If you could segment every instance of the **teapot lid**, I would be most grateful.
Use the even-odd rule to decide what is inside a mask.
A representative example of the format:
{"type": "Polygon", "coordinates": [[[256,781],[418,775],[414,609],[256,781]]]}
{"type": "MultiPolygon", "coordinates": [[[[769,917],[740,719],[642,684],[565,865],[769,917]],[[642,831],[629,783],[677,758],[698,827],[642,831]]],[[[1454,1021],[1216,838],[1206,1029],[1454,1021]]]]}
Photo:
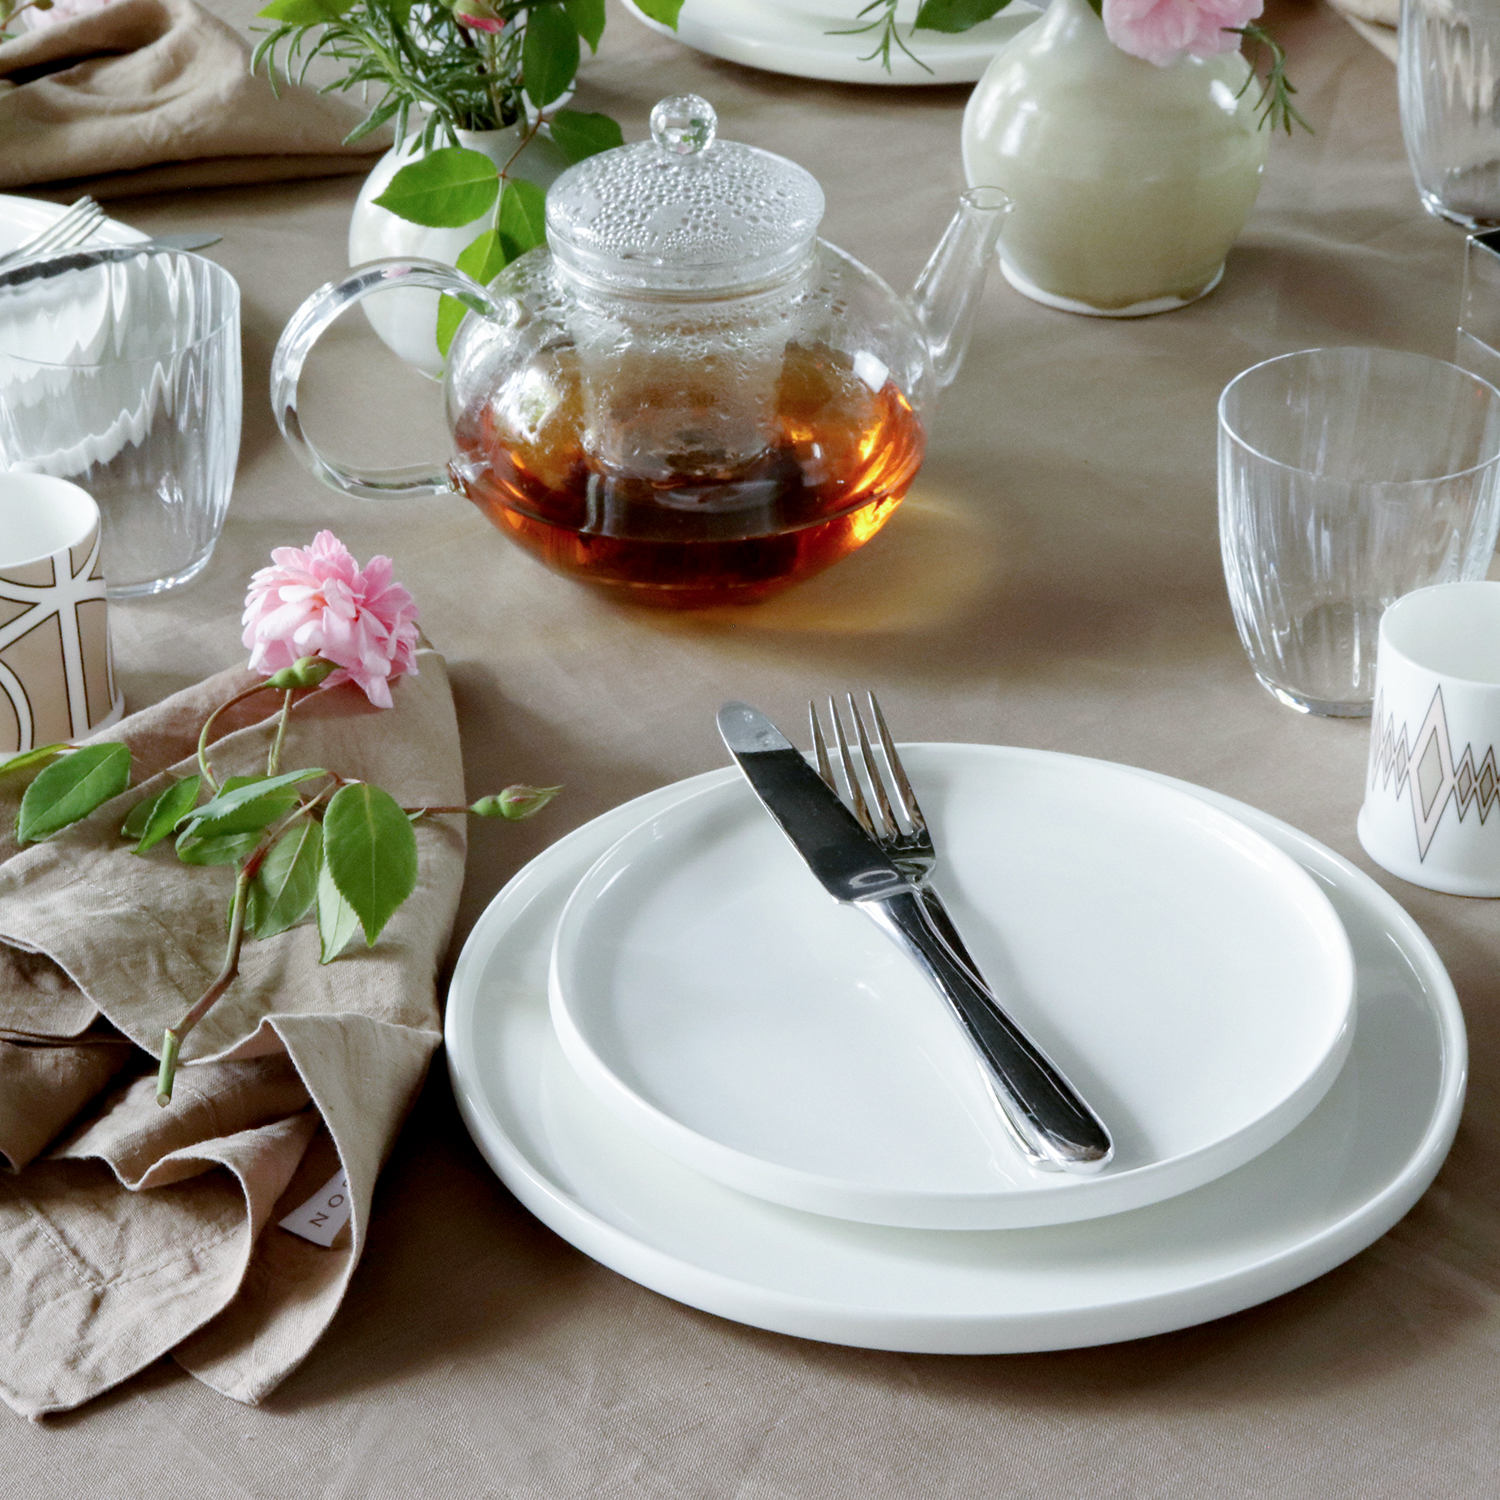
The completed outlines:
{"type": "Polygon", "coordinates": [[[783,276],[798,266],[810,250],[825,208],[822,191],[813,175],[784,157],[737,142],[716,141],[717,119],[713,106],[697,95],[664,98],[651,112],[652,140],[609,150],[574,164],[555,181],[546,199],[547,236],[554,258],[584,279],[622,290],[647,290],[704,295],[733,292],[783,276]]]}

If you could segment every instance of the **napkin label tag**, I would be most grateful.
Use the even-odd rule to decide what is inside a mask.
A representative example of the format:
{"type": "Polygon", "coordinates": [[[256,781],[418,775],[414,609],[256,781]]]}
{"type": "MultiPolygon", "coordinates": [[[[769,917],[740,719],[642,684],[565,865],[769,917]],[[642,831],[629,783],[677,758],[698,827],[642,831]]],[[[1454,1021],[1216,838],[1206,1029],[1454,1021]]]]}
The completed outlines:
{"type": "Polygon", "coordinates": [[[331,1247],[334,1239],[350,1218],[351,1206],[346,1173],[341,1169],[316,1193],[278,1223],[280,1227],[323,1247],[331,1247]]]}

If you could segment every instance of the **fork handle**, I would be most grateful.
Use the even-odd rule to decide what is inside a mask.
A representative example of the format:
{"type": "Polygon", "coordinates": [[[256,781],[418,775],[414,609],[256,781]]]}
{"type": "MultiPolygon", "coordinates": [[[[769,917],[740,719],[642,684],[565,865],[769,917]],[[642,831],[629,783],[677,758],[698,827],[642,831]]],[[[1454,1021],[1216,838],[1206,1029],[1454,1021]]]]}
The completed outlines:
{"type": "Polygon", "coordinates": [[[1056,1066],[998,1004],[944,911],[940,926],[926,902],[942,907],[935,894],[904,890],[883,898],[855,901],[896,942],[915,959],[947,1002],[982,1059],[1000,1112],[1024,1154],[1034,1166],[1080,1174],[1097,1172],[1109,1163],[1114,1146],[1105,1127],[1056,1066]]]}

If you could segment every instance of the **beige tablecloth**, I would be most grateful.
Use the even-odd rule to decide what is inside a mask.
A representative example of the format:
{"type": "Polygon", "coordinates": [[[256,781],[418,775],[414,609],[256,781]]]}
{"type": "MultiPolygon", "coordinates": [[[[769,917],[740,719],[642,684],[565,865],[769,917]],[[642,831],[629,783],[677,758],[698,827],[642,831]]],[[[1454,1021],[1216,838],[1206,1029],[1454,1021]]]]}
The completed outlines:
{"type": "MultiPolygon", "coordinates": [[[[629,796],[723,763],[712,712],[733,695],[794,723],[810,692],[873,683],[903,736],[1039,746],[1134,763],[1210,786],[1295,823],[1368,870],[1353,833],[1367,744],[1364,725],[1301,718],[1272,702],[1250,675],[1225,600],[1216,531],[1213,404],[1225,380],[1259,357],[1319,343],[1368,342],[1450,353],[1462,270],[1462,235],[1421,212],[1400,145],[1391,66],[1328,10],[1287,2],[1272,14],[1315,134],[1276,140],[1265,190],[1219,290],[1193,309],[1132,323],[1084,320],[1034,306],[997,281],[983,298],[971,357],[936,420],[914,496],[872,545],[820,580],[758,610],[681,618],[626,611],[543,571],[455,498],[394,508],[337,499],[298,469],[276,435],[263,393],[273,340],[305,293],[340,270],[354,180],[218,190],[131,204],[129,218],[152,232],[212,224],[245,294],[246,428],[238,487],[222,545],[206,575],[178,596],[114,611],[119,657],[133,707],[241,659],[234,603],[269,548],[331,525],[358,555],[388,551],[449,659],[472,793],[517,780],[565,782],[565,796],[530,824],[473,829],[457,942],[505,879],[551,839],[629,796]]],[[[1500,905],[1427,894],[1374,871],[1432,936],[1457,982],[1474,1049],[1468,1109],[1449,1163],[1415,1211],[1370,1250],[1306,1288],[1221,1322],[1120,1347],[1018,1357],[958,1358],[863,1352],[764,1333],[682,1307],[606,1271],[544,1229],[502,1189],[467,1138],[438,1067],[377,1189],[366,1251],[338,1318],[303,1366],[258,1409],[233,1405],[164,1362],[79,1412],[32,1427],[4,1416],[6,1496],[385,1497],[734,1497],[751,1500],[990,1495],[1107,1500],[1260,1496],[1403,1500],[1493,1496],[1500,1450],[1500,905]]],[[[693,89],[715,101],[725,135],[792,154],[828,191],[826,233],[900,285],[914,277],[962,185],[957,136],[965,89],[860,89],[763,74],[694,55],[614,10],[599,57],[585,64],[578,107],[610,110],[636,139],[656,98],[693,89]]],[[[438,457],[444,440],[437,390],[379,357],[357,317],[309,381],[306,421],[366,462],[438,457]]]]}

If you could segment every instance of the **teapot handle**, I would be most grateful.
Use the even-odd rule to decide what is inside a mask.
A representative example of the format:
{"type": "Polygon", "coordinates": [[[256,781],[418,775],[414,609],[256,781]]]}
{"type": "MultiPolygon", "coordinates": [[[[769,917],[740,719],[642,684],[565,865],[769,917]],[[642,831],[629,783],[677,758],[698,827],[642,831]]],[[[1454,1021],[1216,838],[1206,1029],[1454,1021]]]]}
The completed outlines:
{"type": "Polygon", "coordinates": [[[271,370],[271,400],[278,428],[293,452],[318,479],[347,494],[362,499],[403,499],[450,492],[453,487],[446,469],[417,465],[398,468],[365,470],[336,464],[317,450],[303,430],[298,413],[298,384],[305,360],[318,339],[344,310],[371,295],[397,286],[425,288],[450,294],[471,311],[513,327],[522,314],[516,302],[493,293],[466,274],[440,262],[410,258],[376,260],[361,266],[342,281],[327,283],[308,298],[287,323],[274,352],[271,370]]]}

